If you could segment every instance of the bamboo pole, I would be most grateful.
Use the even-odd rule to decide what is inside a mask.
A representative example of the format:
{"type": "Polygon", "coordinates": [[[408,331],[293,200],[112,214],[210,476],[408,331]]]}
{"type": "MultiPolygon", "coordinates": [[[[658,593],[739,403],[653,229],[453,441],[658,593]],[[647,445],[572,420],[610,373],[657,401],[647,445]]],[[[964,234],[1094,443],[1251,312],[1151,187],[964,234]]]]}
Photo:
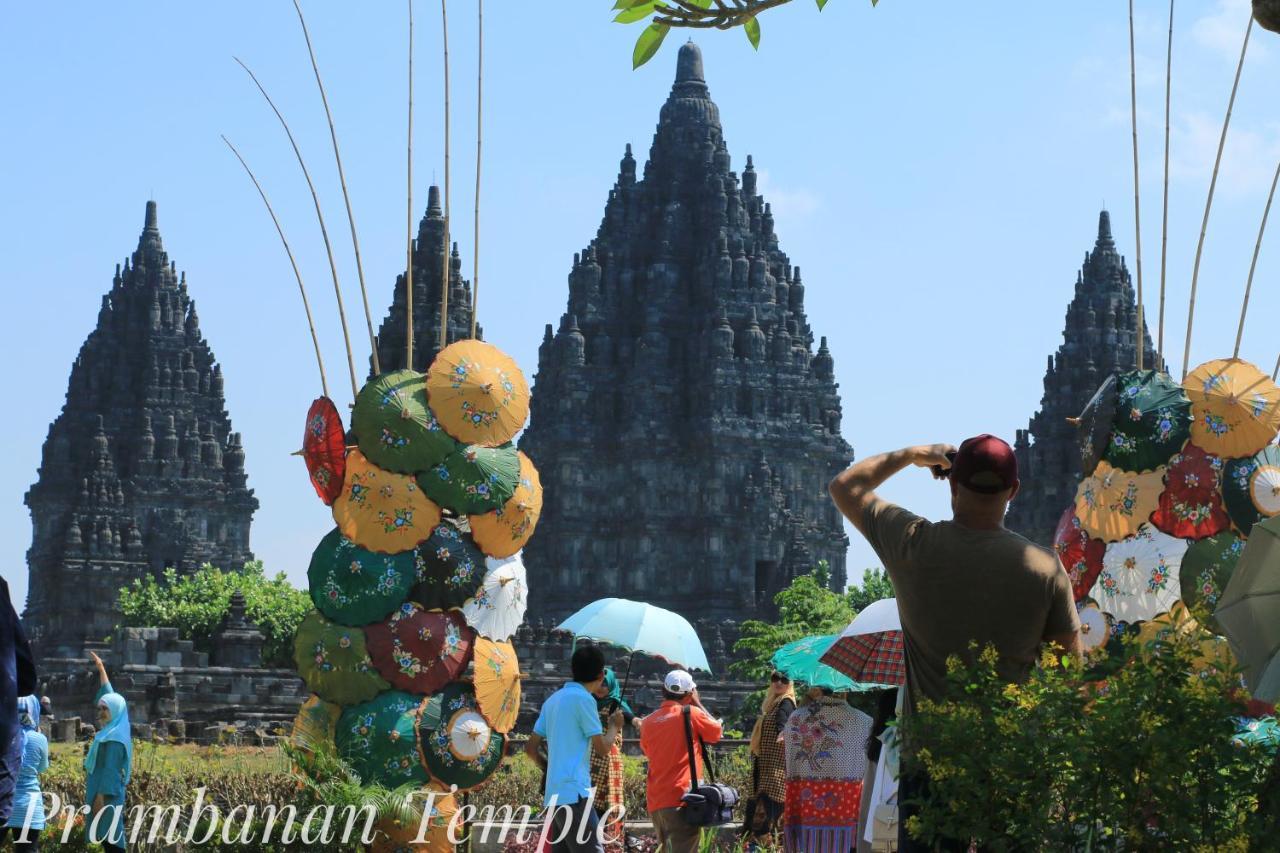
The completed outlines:
{"type": "Polygon", "coordinates": [[[315,352],[324,397],[329,397],[327,379],[318,338],[302,276],[281,225],[263,188],[251,169],[234,145],[226,137],[222,135],[222,139],[235,155],[256,187],[272,219],[292,267],[299,288],[306,317],[315,352]]]}
{"type": "Polygon", "coordinates": [[[1280,178],[1280,162],[1278,162],[1264,210],[1249,270],[1233,354],[1233,359],[1239,357],[1243,331],[1251,292],[1251,288],[1262,242],[1265,232],[1271,207],[1280,178]]]}
{"type": "Polygon", "coordinates": [[[316,189],[296,141],[285,119],[254,73],[239,58],[234,59],[244,69],[262,94],[280,122],[287,135],[312,196],[330,268],[349,367],[353,398],[358,394],[358,386],[348,328],[333,251],[316,189]]]}
{"type": "Polygon", "coordinates": [[[443,260],[443,273],[441,289],[441,317],[438,349],[443,350],[447,345],[448,311],[450,280],[450,100],[447,10],[447,0],[441,0],[444,74],[444,177],[443,260]]]}
{"type": "Polygon", "coordinates": [[[1136,99],[1136,53],[1135,48],[1133,0],[1129,0],[1129,45],[1131,80],[1131,119],[1133,156],[1135,232],[1137,290],[1136,331],[1135,338],[1136,366],[1139,371],[1143,370],[1144,352],[1143,282],[1141,246],[1139,160],[1136,99]]]}
{"type": "Polygon", "coordinates": [[[413,164],[412,152],[413,124],[413,0],[408,0],[408,108],[407,131],[407,205],[406,222],[407,234],[405,295],[406,303],[406,369],[414,370],[414,298],[413,275],[413,186],[412,178],[413,164]]]}
{"type": "Polygon", "coordinates": [[[1187,326],[1182,373],[1183,380],[1188,372],[1192,335],[1196,292],[1200,265],[1210,212],[1233,107],[1252,29],[1254,19],[1250,14],[1228,104],[1215,160],[1193,267],[1187,326]]]}
{"type": "Polygon", "coordinates": [[[477,327],[479,279],[478,264],[480,253],[480,209],[482,150],[482,103],[483,81],[483,0],[477,0],[478,18],[477,108],[476,182],[475,187],[474,212],[472,300],[471,311],[470,338],[475,340],[477,327]]]}
{"type": "Polygon", "coordinates": [[[1171,90],[1171,73],[1174,13],[1174,0],[1170,0],[1170,6],[1167,53],[1164,144],[1163,197],[1161,266],[1157,350],[1158,358],[1164,358],[1164,325],[1166,290],[1168,232],[1168,209],[1170,142],[1171,90]]]}
{"type": "Polygon", "coordinates": [[[372,364],[375,375],[381,372],[363,273],[359,243],[343,167],[340,155],[336,131],[315,55],[299,0],[293,0],[299,19],[328,124],[352,239],[359,284],[371,351],[372,364]]]}

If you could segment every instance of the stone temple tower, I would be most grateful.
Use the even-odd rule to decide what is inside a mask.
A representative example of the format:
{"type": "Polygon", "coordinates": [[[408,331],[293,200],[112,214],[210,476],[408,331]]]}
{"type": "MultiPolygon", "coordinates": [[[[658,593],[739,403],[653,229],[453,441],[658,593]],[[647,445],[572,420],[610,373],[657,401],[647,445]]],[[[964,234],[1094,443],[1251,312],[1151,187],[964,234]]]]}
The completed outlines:
{"type": "Polygon", "coordinates": [[[696,619],[734,620],[769,611],[775,591],[825,558],[830,564],[833,586],[844,587],[847,537],[825,490],[830,478],[850,462],[854,453],[840,435],[841,405],[825,338],[815,353],[800,271],[781,250],[770,205],[757,193],[757,176],[749,156],[741,175],[733,171],[716,104],[709,97],[700,50],[691,42],[679,50],[675,83],[663,108],[642,177],[628,145],[596,235],[573,260],[566,309],[555,329],[548,325],[540,348],[530,423],[520,445],[538,465],[545,488],[544,514],[526,553],[533,619],[557,619],[589,601],[608,596],[636,597],[696,619]]]}
{"type": "Polygon", "coordinates": [[[134,579],[162,572],[167,566],[188,573],[206,562],[236,570],[252,557],[249,544],[250,522],[258,503],[246,483],[244,449],[224,407],[223,374],[200,330],[194,301],[161,243],[155,202],[147,202],[144,227],[136,251],[116,271],[110,291],[103,298],[96,328],[90,333],[72,367],[66,401],[47,434],[37,481],[24,496],[33,520],[33,541],[28,553],[30,581],[25,623],[43,658],[81,657],[85,643],[98,643],[114,629],[117,592],[134,579]]]}
{"type": "MultiPolygon", "coordinates": [[[[441,304],[441,283],[443,279],[444,223],[438,187],[430,186],[428,197],[428,206],[415,241],[413,267],[414,299],[414,368],[424,372],[438,353],[441,304]]],[[[391,304],[379,330],[377,341],[380,366],[384,373],[406,367],[406,319],[404,273],[397,276],[391,304]]],[[[471,284],[462,278],[460,255],[455,241],[451,249],[447,337],[448,343],[469,338],[472,300],[471,284]]],[[[477,338],[482,338],[481,329],[477,326],[477,338]]]]}
{"type": "MultiPolygon", "coordinates": [[[[1094,251],[1087,252],[1075,285],[1074,297],[1068,306],[1062,344],[1054,355],[1049,355],[1040,410],[1031,419],[1027,429],[1017,431],[1015,446],[1022,483],[1021,491],[1010,507],[1006,525],[1042,545],[1050,544],[1059,517],[1073,498],[1081,476],[1076,430],[1066,419],[1078,415],[1108,374],[1136,368],[1136,297],[1128,271],[1112,237],[1109,212],[1101,211],[1094,251]]],[[[1166,369],[1143,325],[1144,367],[1166,369]]]]}

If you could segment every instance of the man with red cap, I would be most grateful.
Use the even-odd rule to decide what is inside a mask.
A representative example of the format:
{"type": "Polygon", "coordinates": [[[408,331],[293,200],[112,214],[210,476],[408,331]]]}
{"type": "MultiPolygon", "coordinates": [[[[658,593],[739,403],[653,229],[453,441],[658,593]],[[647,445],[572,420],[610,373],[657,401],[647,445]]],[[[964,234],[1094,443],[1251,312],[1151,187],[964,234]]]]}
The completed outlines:
{"type": "MultiPolygon", "coordinates": [[[[861,460],[837,476],[828,488],[839,510],[866,538],[884,564],[895,591],[904,634],[907,669],[906,714],[923,699],[941,701],[947,693],[946,661],[951,655],[970,660],[970,646],[994,646],[999,656],[998,670],[1010,683],[1025,680],[1046,642],[1080,655],[1079,622],[1068,577],[1052,553],[1003,527],[1006,508],[1019,489],[1017,461],[1010,445],[995,436],[981,435],[964,441],[958,449],[946,444],[911,447],[861,460]],[[934,523],[881,498],[874,491],[895,474],[912,465],[932,469],[936,477],[950,480],[952,519],[934,523]]],[[[900,801],[918,797],[927,780],[903,779],[900,801]]],[[[906,837],[906,808],[901,816],[901,852],[926,849],[906,837]]]]}

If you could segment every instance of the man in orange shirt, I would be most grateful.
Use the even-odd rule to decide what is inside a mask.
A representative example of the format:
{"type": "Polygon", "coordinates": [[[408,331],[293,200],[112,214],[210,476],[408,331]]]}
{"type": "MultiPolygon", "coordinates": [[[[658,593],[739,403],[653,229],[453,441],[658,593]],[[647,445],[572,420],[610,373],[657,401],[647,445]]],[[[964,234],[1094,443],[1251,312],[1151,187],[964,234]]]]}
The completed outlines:
{"type": "Polygon", "coordinates": [[[703,757],[699,740],[708,744],[718,743],[722,735],[722,723],[711,716],[700,701],[691,674],[682,670],[674,670],[666,676],[663,689],[663,704],[644,719],[641,729],[640,746],[648,760],[647,805],[660,850],[670,853],[695,853],[700,842],[700,827],[687,825],[680,812],[682,797],[690,791],[691,779],[683,711],[688,706],[694,739],[694,750],[699,777],[703,776],[703,757]]]}

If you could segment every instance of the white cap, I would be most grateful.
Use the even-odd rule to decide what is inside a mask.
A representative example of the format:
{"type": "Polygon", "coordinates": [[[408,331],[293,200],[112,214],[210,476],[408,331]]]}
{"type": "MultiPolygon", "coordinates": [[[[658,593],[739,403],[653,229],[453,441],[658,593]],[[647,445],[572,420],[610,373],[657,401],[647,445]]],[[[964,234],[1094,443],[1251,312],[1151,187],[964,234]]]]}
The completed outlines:
{"type": "Polygon", "coordinates": [[[692,692],[696,687],[692,677],[687,671],[681,670],[674,670],[668,673],[664,681],[664,688],[669,692],[681,695],[686,695],[692,692]]]}

